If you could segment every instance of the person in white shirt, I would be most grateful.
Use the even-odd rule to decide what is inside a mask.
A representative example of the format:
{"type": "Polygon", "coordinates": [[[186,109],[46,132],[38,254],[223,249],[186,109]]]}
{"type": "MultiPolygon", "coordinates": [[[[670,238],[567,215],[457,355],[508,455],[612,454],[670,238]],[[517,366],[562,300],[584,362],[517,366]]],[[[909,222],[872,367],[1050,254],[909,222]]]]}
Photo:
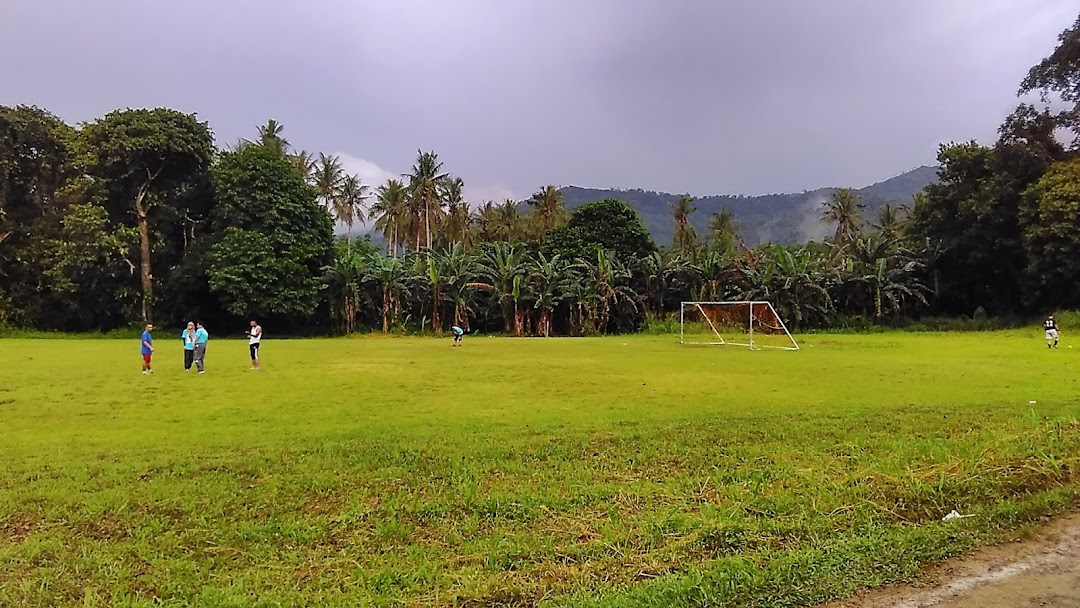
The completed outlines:
{"type": "Polygon", "coordinates": [[[250,329],[245,333],[249,338],[249,351],[252,363],[252,370],[260,370],[259,351],[263,331],[260,325],[254,320],[250,320],[250,329]]]}

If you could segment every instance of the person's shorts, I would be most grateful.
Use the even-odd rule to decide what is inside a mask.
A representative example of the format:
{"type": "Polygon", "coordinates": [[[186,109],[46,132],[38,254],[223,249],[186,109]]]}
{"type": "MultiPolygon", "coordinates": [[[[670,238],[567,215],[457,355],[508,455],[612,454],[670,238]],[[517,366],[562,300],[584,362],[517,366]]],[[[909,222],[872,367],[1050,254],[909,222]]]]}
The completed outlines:
{"type": "Polygon", "coordinates": [[[142,353],[143,360],[146,364],[151,362],[152,354],[147,353],[143,354],[142,353]]]}
{"type": "Polygon", "coordinates": [[[1047,340],[1054,340],[1058,339],[1059,335],[1057,330],[1051,329],[1052,330],[1047,330],[1045,335],[1047,340]]]}
{"type": "Polygon", "coordinates": [[[257,343],[253,344],[249,344],[249,351],[251,359],[254,360],[258,358],[258,354],[261,343],[257,343]]]}
{"type": "Polygon", "coordinates": [[[463,334],[456,334],[455,332],[454,337],[454,341],[461,341],[463,338],[463,334]]]}

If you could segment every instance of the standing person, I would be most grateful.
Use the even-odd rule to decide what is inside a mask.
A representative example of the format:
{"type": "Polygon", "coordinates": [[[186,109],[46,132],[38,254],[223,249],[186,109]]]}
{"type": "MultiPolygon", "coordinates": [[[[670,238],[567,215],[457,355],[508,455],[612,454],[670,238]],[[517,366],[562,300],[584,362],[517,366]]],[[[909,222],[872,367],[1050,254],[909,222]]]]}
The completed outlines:
{"type": "Polygon", "coordinates": [[[463,343],[463,339],[464,331],[461,327],[454,325],[451,329],[454,338],[453,342],[453,346],[459,346],[463,343]]]}
{"type": "Polygon", "coordinates": [[[263,330],[256,320],[250,320],[250,329],[245,333],[249,338],[249,352],[252,363],[252,370],[260,370],[259,351],[263,330]]]}
{"type": "Polygon", "coordinates": [[[182,337],[184,348],[184,368],[185,372],[189,372],[192,366],[194,359],[195,335],[195,326],[193,322],[188,322],[186,327],[182,332],[182,337]]]}
{"type": "Polygon", "coordinates": [[[1052,314],[1044,321],[1045,335],[1048,348],[1058,348],[1059,334],[1058,327],[1052,314]]]}
{"type": "Polygon", "coordinates": [[[199,374],[205,373],[204,362],[208,338],[208,333],[205,329],[201,321],[196,322],[194,353],[194,362],[199,374]]]}
{"type": "Polygon", "coordinates": [[[147,323],[144,331],[141,335],[141,353],[143,362],[142,365],[142,372],[144,375],[153,374],[151,361],[154,350],[153,345],[153,341],[151,333],[154,325],[147,323]]]}

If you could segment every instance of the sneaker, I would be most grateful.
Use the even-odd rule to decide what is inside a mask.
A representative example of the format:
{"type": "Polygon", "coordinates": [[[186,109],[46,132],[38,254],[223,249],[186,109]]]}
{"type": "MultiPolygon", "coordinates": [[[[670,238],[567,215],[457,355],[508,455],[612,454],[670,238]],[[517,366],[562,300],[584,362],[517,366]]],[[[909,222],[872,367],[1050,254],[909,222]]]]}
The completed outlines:
{"type": "Polygon", "coordinates": [[[206,372],[204,371],[199,371],[198,374],[203,374],[206,372]]]}
{"type": "Polygon", "coordinates": [[[143,372],[142,370],[142,374],[144,375],[148,375],[149,372],[144,370],[143,372]]]}

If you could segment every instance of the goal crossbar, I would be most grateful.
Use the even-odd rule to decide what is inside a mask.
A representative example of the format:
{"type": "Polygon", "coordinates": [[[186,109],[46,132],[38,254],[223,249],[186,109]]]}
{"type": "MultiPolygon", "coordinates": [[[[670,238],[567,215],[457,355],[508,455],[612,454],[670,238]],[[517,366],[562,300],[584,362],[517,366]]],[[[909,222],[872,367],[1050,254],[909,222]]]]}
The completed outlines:
{"type": "Polygon", "coordinates": [[[680,303],[680,344],[697,345],[723,345],[747,347],[753,350],[763,349],[800,350],[799,346],[770,302],[762,300],[741,301],[690,301],[680,303]],[[688,323],[700,324],[702,320],[709,330],[704,337],[687,336],[688,323]],[[687,319],[688,306],[693,318],[687,319]]]}

